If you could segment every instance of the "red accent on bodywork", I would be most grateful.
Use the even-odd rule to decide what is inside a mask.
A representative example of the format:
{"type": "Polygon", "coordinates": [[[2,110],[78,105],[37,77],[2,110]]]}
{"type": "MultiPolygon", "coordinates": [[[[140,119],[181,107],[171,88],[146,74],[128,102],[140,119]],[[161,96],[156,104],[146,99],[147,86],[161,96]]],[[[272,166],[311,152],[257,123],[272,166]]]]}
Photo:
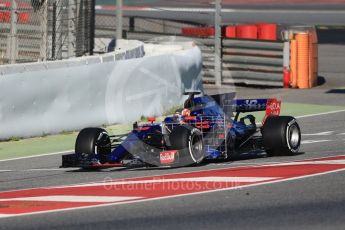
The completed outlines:
{"type": "Polygon", "coordinates": [[[187,121],[192,121],[196,120],[196,117],[194,116],[188,116],[184,117],[184,120],[187,121]]]}
{"type": "Polygon", "coordinates": [[[197,122],[195,123],[196,127],[196,128],[201,129],[201,128],[204,129],[209,129],[210,127],[209,122],[208,121],[205,121],[201,122],[197,122]]]}
{"type": "Polygon", "coordinates": [[[177,154],[177,150],[172,150],[170,151],[166,151],[160,152],[160,163],[163,165],[167,165],[171,164],[175,162],[175,159],[177,154]]]}
{"type": "Polygon", "coordinates": [[[152,123],[156,121],[156,118],[153,117],[149,117],[147,120],[152,123]]]}
{"type": "Polygon", "coordinates": [[[281,111],[281,101],[275,98],[272,98],[267,100],[266,109],[266,113],[264,118],[262,122],[262,124],[264,124],[266,120],[269,116],[279,116],[281,111]]]}
{"type": "Polygon", "coordinates": [[[220,139],[225,139],[225,134],[223,133],[221,134],[219,134],[218,137],[220,139]]]}
{"type": "Polygon", "coordinates": [[[144,126],[146,127],[139,127],[134,130],[138,131],[146,131],[150,129],[150,127],[148,126],[144,126]]]}

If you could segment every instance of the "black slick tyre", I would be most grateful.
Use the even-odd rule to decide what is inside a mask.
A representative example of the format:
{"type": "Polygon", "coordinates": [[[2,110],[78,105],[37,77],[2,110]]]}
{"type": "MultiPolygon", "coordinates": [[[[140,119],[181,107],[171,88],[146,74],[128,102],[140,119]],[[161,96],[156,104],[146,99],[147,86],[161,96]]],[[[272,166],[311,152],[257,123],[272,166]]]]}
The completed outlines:
{"type": "Polygon", "coordinates": [[[77,137],[75,145],[75,152],[77,155],[84,154],[91,156],[98,156],[100,163],[106,163],[107,161],[107,156],[110,154],[111,150],[111,143],[110,138],[106,130],[99,128],[86,128],[82,130],[81,130],[77,137]]]}
{"type": "Polygon", "coordinates": [[[266,151],[269,156],[286,155],[293,155],[298,153],[300,147],[301,141],[301,133],[300,128],[295,118],[290,116],[272,116],[268,117],[262,129],[262,133],[264,145],[266,151]]]}
{"type": "Polygon", "coordinates": [[[205,157],[205,153],[202,134],[201,131],[195,128],[188,125],[182,125],[174,128],[171,133],[169,138],[171,143],[172,149],[178,150],[179,156],[178,163],[174,164],[174,166],[186,166],[200,163],[205,157]]]}

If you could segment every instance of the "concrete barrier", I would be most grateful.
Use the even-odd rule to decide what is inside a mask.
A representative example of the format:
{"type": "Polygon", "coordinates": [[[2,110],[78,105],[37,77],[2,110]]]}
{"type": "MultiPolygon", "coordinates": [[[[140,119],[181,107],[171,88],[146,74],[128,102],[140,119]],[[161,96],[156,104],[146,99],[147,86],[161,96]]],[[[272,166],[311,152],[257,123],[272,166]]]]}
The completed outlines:
{"type": "Polygon", "coordinates": [[[0,122],[1,126],[0,139],[6,139],[12,137],[27,137],[58,133],[63,131],[78,130],[86,127],[134,121],[143,115],[148,116],[160,115],[164,111],[182,102],[183,98],[182,92],[186,90],[202,90],[201,67],[201,51],[195,47],[172,53],[142,57],[144,50],[144,45],[140,42],[137,47],[122,51],[117,50],[113,53],[102,56],[81,58],[71,60],[20,65],[14,65],[0,66],[0,122]]]}

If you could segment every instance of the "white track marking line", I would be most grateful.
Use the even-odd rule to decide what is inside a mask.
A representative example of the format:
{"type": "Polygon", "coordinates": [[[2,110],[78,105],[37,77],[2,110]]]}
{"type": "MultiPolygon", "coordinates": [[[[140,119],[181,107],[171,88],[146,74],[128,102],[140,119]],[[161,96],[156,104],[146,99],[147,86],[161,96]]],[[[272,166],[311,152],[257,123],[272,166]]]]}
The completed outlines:
{"type": "Polygon", "coordinates": [[[48,169],[50,168],[35,169],[19,170],[17,171],[22,171],[27,172],[34,171],[32,172],[37,171],[68,171],[80,169],[81,168],[74,167],[76,168],[52,168],[48,169]]]}
{"type": "Polygon", "coordinates": [[[335,131],[326,131],[324,132],[315,133],[309,134],[301,134],[304,136],[324,136],[331,135],[335,133],[335,131]]]}
{"type": "Polygon", "coordinates": [[[143,199],[145,197],[115,196],[81,196],[75,195],[77,196],[71,195],[66,195],[68,196],[62,195],[58,195],[54,196],[46,196],[28,197],[12,198],[4,199],[0,199],[0,203],[2,201],[36,201],[67,202],[92,202],[90,203],[97,202],[103,203],[108,202],[119,202],[133,200],[139,199],[143,199]]]}
{"type": "Polygon", "coordinates": [[[333,140],[305,140],[300,143],[302,144],[311,144],[318,143],[329,142],[333,140]]]}
{"type": "Polygon", "coordinates": [[[114,206],[119,205],[131,204],[144,202],[161,200],[175,198],[204,194],[208,194],[211,193],[228,191],[254,187],[279,183],[304,179],[319,176],[345,171],[345,169],[337,169],[339,170],[335,170],[316,174],[297,177],[291,178],[272,181],[264,182],[256,184],[253,184],[235,187],[221,189],[217,190],[205,191],[195,193],[176,195],[168,196],[164,197],[152,198],[139,200],[129,201],[114,203],[98,205],[73,208],[69,208],[58,210],[43,211],[34,213],[18,214],[0,216],[4,218],[24,216],[29,216],[42,214],[55,213],[70,211],[74,211],[95,208],[101,208],[114,206]]]}
{"type": "Polygon", "coordinates": [[[8,159],[0,160],[0,162],[4,162],[11,161],[20,160],[34,158],[49,156],[63,154],[74,152],[74,150],[68,150],[66,151],[57,152],[51,153],[43,154],[31,156],[21,157],[16,158],[12,158],[8,159]]]}
{"type": "Polygon", "coordinates": [[[142,184],[153,184],[162,183],[185,182],[208,182],[212,183],[221,182],[225,183],[234,182],[241,182],[245,183],[248,182],[250,183],[266,181],[278,179],[280,178],[275,177],[194,177],[190,178],[186,178],[166,179],[162,178],[162,179],[143,180],[133,181],[106,181],[98,183],[91,183],[74,185],[66,186],[54,187],[57,188],[67,188],[90,187],[103,186],[106,188],[109,186],[123,185],[142,184]]]}
{"type": "Polygon", "coordinates": [[[345,109],[341,110],[339,110],[327,112],[314,114],[307,115],[297,116],[296,118],[300,119],[301,118],[307,118],[311,117],[320,116],[332,114],[345,112],[345,109]]]}
{"type": "Polygon", "coordinates": [[[48,169],[50,168],[45,169],[43,168],[41,169],[31,169],[15,170],[0,170],[0,174],[2,172],[33,172],[48,171],[48,172],[51,171],[66,171],[77,170],[81,168],[54,168],[48,169]]]}
{"type": "MultiPolygon", "coordinates": [[[[289,162],[276,165],[271,165],[274,166],[287,166],[310,165],[318,165],[323,164],[321,165],[328,164],[345,165],[345,160],[326,160],[324,161],[315,161],[299,162],[289,162]]],[[[266,167],[270,167],[272,166],[268,166],[266,167]]]]}

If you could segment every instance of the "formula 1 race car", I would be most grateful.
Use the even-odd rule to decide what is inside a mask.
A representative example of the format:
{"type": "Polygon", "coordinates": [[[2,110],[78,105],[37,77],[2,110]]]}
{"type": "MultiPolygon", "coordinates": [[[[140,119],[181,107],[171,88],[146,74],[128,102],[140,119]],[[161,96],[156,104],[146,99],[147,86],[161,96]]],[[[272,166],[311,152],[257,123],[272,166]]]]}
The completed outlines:
{"type": "Polygon", "coordinates": [[[247,99],[233,100],[232,94],[225,94],[210,96],[197,96],[200,92],[190,92],[188,98],[184,104],[183,109],[179,110],[173,115],[167,117],[161,122],[156,122],[155,118],[149,118],[147,123],[140,124],[136,121],[133,125],[133,129],[129,134],[117,136],[110,136],[103,128],[88,128],[81,130],[76,140],[75,153],[62,156],[62,167],[80,167],[86,169],[117,167],[134,167],[167,166],[179,167],[198,164],[203,161],[214,159],[232,159],[244,153],[262,153],[266,152],[268,156],[283,155],[292,155],[298,152],[301,141],[301,135],[300,128],[295,118],[288,116],[279,116],[281,103],[278,99],[247,99]],[[267,111],[261,124],[257,125],[256,118],[251,114],[246,114],[258,111],[267,111]]]}

